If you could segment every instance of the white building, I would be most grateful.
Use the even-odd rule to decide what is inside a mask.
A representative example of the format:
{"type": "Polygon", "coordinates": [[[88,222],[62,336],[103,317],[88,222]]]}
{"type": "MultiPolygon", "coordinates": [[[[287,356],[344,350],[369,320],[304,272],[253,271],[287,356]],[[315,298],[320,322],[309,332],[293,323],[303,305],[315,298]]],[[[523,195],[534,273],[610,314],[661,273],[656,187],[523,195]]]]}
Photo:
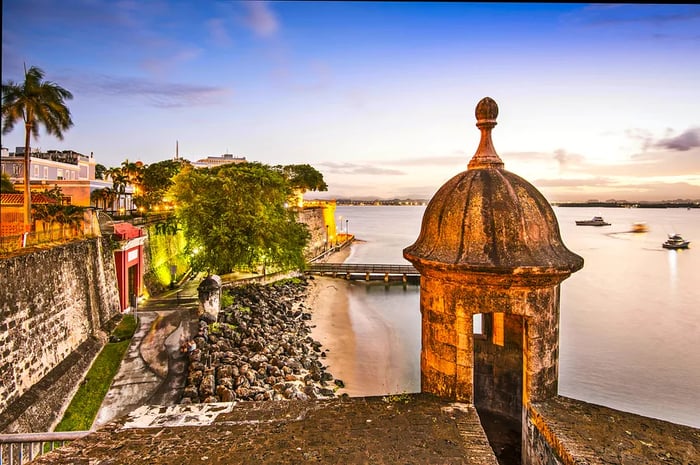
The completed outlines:
{"type": "Polygon", "coordinates": [[[197,168],[210,168],[214,167],[228,164],[241,163],[246,163],[247,161],[245,157],[234,156],[233,154],[225,154],[221,156],[210,156],[206,158],[200,159],[192,163],[193,166],[197,168]]]}

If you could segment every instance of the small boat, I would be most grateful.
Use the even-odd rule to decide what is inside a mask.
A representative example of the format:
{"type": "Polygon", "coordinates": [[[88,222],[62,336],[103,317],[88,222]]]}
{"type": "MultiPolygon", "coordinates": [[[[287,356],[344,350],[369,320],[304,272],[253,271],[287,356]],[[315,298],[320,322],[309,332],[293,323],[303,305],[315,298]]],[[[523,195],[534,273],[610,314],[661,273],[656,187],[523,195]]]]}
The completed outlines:
{"type": "Polygon", "coordinates": [[[667,240],[662,244],[664,248],[671,249],[687,249],[689,245],[690,241],[684,240],[680,234],[671,234],[667,240]]]}
{"type": "Polygon", "coordinates": [[[648,227],[646,223],[642,222],[637,222],[632,225],[632,227],[631,232],[636,233],[641,233],[648,232],[648,227]]]}
{"type": "Polygon", "coordinates": [[[595,216],[590,220],[576,220],[576,225],[583,226],[607,226],[611,224],[606,222],[605,222],[603,218],[600,216],[595,216]]]}

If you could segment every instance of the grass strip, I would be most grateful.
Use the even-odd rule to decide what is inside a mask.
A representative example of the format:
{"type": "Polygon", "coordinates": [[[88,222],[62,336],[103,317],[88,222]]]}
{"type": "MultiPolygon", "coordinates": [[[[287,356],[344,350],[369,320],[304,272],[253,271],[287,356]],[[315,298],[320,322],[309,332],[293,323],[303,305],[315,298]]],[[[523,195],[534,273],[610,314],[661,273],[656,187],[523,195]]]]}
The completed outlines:
{"type": "Polygon", "coordinates": [[[133,315],[125,315],[113,332],[110,339],[118,342],[108,342],[96,358],[93,364],[64,414],[63,418],[53,431],[80,431],[89,430],[92,425],[104,398],[108,391],[113,379],[116,374],[136,328],[136,322],[133,315]]]}

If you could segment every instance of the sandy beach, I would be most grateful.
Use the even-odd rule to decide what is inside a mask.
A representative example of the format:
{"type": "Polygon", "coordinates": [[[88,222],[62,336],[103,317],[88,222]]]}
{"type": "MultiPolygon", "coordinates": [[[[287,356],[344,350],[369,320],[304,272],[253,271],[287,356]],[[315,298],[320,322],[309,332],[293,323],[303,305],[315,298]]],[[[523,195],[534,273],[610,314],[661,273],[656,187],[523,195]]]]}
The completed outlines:
{"type": "MultiPolygon", "coordinates": [[[[392,353],[396,354],[401,352],[401,343],[394,331],[377,315],[370,310],[357,310],[351,313],[350,309],[349,294],[350,286],[362,286],[366,284],[337,278],[314,276],[308,289],[306,306],[311,310],[312,337],[323,344],[322,349],[326,351],[325,363],[329,372],[336,378],[344,381],[346,387],[337,391],[339,395],[345,393],[352,397],[382,395],[399,392],[397,386],[404,375],[396,362],[392,360],[392,353]]],[[[342,263],[351,252],[348,248],[330,256],[328,262],[342,263]]]]}

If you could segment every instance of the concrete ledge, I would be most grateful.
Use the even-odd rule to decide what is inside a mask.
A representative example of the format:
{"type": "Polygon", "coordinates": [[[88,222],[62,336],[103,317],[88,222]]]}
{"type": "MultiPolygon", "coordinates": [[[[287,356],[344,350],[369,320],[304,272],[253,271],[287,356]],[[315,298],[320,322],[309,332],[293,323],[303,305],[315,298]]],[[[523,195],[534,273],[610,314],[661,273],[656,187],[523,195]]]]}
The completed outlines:
{"type": "Polygon", "coordinates": [[[548,450],[555,454],[556,461],[539,461],[534,455],[530,463],[559,463],[567,465],[619,464],[623,465],[700,464],[700,429],[690,427],[628,413],[563,397],[558,397],[549,401],[530,405],[528,412],[528,431],[535,429],[547,444],[527,444],[531,452],[548,450]]]}
{"type": "Polygon", "coordinates": [[[63,464],[114,463],[124,464],[217,463],[275,464],[290,463],[355,464],[421,464],[498,465],[482,429],[476,411],[472,405],[445,402],[427,395],[402,396],[393,397],[349,398],[303,402],[287,401],[245,402],[191,405],[143,407],[93,433],[33,462],[37,464],[63,464]]]}

